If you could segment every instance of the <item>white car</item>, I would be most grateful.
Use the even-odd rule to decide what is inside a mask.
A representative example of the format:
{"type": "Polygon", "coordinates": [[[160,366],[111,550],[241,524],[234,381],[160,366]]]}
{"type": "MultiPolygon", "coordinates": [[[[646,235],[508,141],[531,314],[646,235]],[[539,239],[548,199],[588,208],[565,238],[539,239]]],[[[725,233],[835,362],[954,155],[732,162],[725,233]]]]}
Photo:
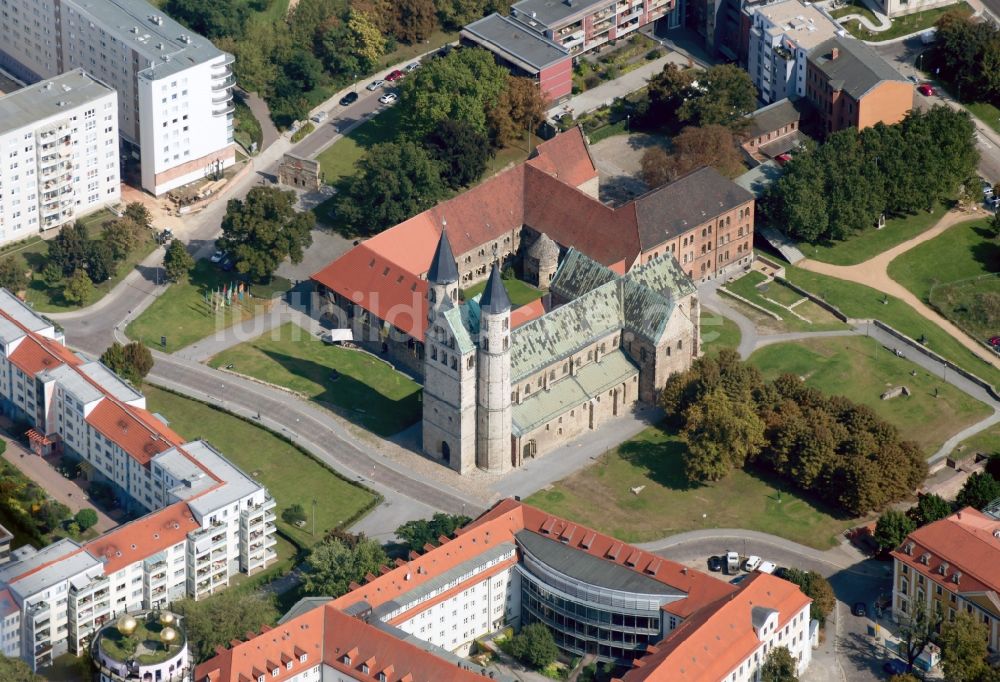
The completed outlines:
{"type": "Polygon", "coordinates": [[[415,70],[420,67],[420,63],[418,62],[414,62],[409,64],[405,67],[405,71],[407,72],[411,72],[415,70]]]}
{"type": "Polygon", "coordinates": [[[385,94],[379,98],[379,102],[385,105],[391,104],[398,100],[398,95],[390,92],[385,94]]]}
{"type": "Polygon", "coordinates": [[[328,118],[328,113],[324,111],[320,111],[313,115],[310,119],[313,122],[318,124],[322,122],[328,118]]]}
{"type": "Polygon", "coordinates": [[[744,569],[748,572],[753,572],[761,565],[762,561],[761,557],[754,555],[750,555],[747,559],[744,565],[744,569]]]}
{"type": "Polygon", "coordinates": [[[216,250],[210,258],[210,262],[214,264],[221,262],[225,258],[226,254],[225,252],[220,250],[216,250]]]}
{"type": "Polygon", "coordinates": [[[376,80],[367,85],[366,89],[370,91],[374,91],[380,88],[385,84],[385,80],[376,80]]]}
{"type": "Polygon", "coordinates": [[[767,561],[763,561],[757,569],[757,571],[761,573],[772,574],[774,573],[777,567],[773,562],[767,561]]]}

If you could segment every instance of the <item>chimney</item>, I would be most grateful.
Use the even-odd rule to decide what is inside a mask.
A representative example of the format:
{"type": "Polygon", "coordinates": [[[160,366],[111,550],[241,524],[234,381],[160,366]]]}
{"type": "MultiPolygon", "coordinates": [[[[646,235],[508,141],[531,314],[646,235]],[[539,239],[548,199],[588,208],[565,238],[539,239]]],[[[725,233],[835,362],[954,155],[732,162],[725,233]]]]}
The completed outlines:
{"type": "Polygon", "coordinates": [[[831,51],[831,60],[835,60],[838,59],[839,55],[839,48],[837,47],[833,47],[831,51]]]}

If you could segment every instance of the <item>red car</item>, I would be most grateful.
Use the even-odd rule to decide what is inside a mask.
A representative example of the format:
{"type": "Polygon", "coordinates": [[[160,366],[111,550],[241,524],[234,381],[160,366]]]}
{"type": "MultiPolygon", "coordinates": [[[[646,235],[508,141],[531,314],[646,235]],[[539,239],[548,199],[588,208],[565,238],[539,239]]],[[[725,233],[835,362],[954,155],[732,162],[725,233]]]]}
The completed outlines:
{"type": "Polygon", "coordinates": [[[934,96],[935,94],[934,88],[929,84],[925,83],[918,86],[917,90],[921,94],[925,96],[934,96]]]}
{"type": "Polygon", "coordinates": [[[385,77],[385,80],[392,82],[396,81],[404,77],[404,73],[399,70],[394,70],[385,77]]]}
{"type": "Polygon", "coordinates": [[[989,339],[989,345],[996,350],[1000,350],[1000,336],[994,336],[989,339]]]}

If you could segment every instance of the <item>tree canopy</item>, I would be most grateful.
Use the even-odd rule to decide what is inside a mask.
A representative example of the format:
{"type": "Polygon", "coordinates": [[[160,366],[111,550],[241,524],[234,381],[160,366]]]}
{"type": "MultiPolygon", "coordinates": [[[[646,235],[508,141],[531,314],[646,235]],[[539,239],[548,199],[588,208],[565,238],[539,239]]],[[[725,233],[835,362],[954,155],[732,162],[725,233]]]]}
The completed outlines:
{"type": "Polygon", "coordinates": [[[963,486],[956,499],[956,503],[959,508],[972,507],[980,510],[995,499],[1000,498],[1000,483],[987,472],[978,472],[971,475],[963,486]]]}
{"type": "Polygon", "coordinates": [[[238,272],[258,281],[269,281],[274,272],[286,257],[296,264],[301,262],[304,250],[312,244],[311,230],[315,222],[310,212],[300,213],[293,209],[297,197],[293,191],[285,191],[272,187],[253,187],[244,200],[236,199],[229,200],[226,214],[222,222],[222,236],[217,242],[219,248],[230,254],[238,272]]]}
{"type": "Polygon", "coordinates": [[[101,362],[114,372],[135,385],[139,385],[152,369],[154,362],[151,352],[143,343],[136,341],[123,345],[116,341],[101,355],[101,362]]]}
{"type": "Polygon", "coordinates": [[[1000,28],[991,22],[979,22],[958,12],[948,12],[937,21],[936,43],[932,55],[934,66],[941,69],[941,75],[955,84],[958,96],[964,101],[995,101],[1000,99],[1000,28]]]}
{"type": "Polygon", "coordinates": [[[196,660],[202,662],[214,656],[216,647],[228,645],[232,640],[245,638],[247,632],[259,632],[262,625],[273,625],[279,616],[273,595],[255,591],[229,589],[200,601],[185,599],[174,603],[171,608],[183,617],[186,634],[196,660]]]}
{"type": "Polygon", "coordinates": [[[826,617],[832,612],[836,605],[836,598],[832,586],[822,575],[814,571],[803,571],[799,569],[789,569],[784,578],[798,585],[804,594],[812,600],[810,608],[810,618],[816,620],[821,624],[825,623],[826,617]]]}
{"type": "Polygon", "coordinates": [[[0,286],[7,289],[12,292],[16,293],[26,289],[30,280],[29,275],[29,269],[24,257],[16,253],[0,258],[0,286]]]}
{"type": "Polygon", "coordinates": [[[942,624],[938,643],[941,649],[941,663],[946,679],[950,682],[978,682],[987,668],[987,662],[989,634],[988,627],[971,614],[963,610],[958,613],[955,619],[942,624]]]}
{"type": "Polygon", "coordinates": [[[44,682],[44,678],[32,672],[31,668],[22,659],[0,655],[0,678],[6,682],[44,682]]]}
{"type": "Polygon", "coordinates": [[[702,127],[688,126],[672,139],[672,152],[668,153],[662,147],[652,146],[644,152],[641,163],[643,181],[650,187],[656,187],[671,181],[703,166],[710,166],[727,177],[735,177],[744,171],[744,166],[732,131],[725,126],[713,124],[702,127]]]}
{"type": "Polygon", "coordinates": [[[688,94],[677,112],[680,119],[695,126],[722,125],[742,129],[746,124],[746,116],[756,109],[757,91],[747,71],[734,64],[719,64],[711,67],[700,73],[691,81],[688,94]]]}
{"type": "Polygon", "coordinates": [[[490,146],[487,137],[467,123],[450,119],[443,119],[436,123],[425,139],[426,145],[431,157],[439,163],[442,179],[453,189],[458,189],[473,183],[482,175],[491,156],[490,146]]]}
{"type": "Polygon", "coordinates": [[[907,514],[889,508],[879,517],[874,534],[874,540],[883,551],[890,551],[901,545],[907,536],[915,530],[918,525],[907,514]]]}
{"type": "Polygon", "coordinates": [[[369,572],[378,576],[380,567],[387,563],[388,559],[380,544],[373,540],[361,537],[352,548],[338,537],[328,537],[313,547],[304,563],[304,591],[310,595],[337,597],[349,591],[349,587],[352,582],[362,583],[369,572]]]}
{"type": "Polygon", "coordinates": [[[174,283],[187,279],[195,264],[193,257],[189,254],[183,242],[175,239],[170,244],[166,250],[163,261],[164,269],[167,281],[174,283]]]}
{"type": "Polygon", "coordinates": [[[912,507],[909,514],[919,527],[944,518],[950,515],[953,511],[952,504],[937,494],[931,493],[919,496],[917,504],[912,507]]]}
{"type": "Polygon", "coordinates": [[[74,515],[74,519],[78,525],[81,531],[85,531],[98,523],[98,516],[95,510],[90,508],[85,508],[80,510],[74,515]]]}
{"type": "Polygon", "coordinates": [[[89,299],[93,291],[93,284],[85,269],[78,269],[72,275],[66,283],[63,294],[66,301],[75,304],[83,304],[89,299]]]}
{"type": "Polygon", "coordinates": [[[455,531],[471,521],[470,517],[462,515],[450,515],[438,512],[434,514],[431,519],[422,519],[409,521],[400,526],[396,531],[396,536],[405,543],[408,548],[413,551],[422,552],[425,544],[437,545],[440,537],[451,537],[455,531]]]}
{"type": "Polygon", "coordinates": [[[798,682],[796,662],[786,646],[779,646],[771,649],[761,669],[760,682],[798,682]]]}
{"type": "Polygon", "coordinates": [[[544,624],[535,622],[524,626],[518,634],[514,636],[510,646],[513,655],[525,663],[537,669],[542,669],[556,660],[559,651],[551,632],[544,624]]]}

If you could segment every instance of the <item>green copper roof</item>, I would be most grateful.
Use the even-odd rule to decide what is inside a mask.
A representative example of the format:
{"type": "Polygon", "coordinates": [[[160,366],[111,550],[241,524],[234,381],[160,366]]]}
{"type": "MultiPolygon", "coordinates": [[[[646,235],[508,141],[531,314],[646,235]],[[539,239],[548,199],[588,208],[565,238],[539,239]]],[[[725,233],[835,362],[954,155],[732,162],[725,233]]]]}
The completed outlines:
{"type": "Polygon", "coordinates": [[[591,259],[575,249],[570,248],[559,267],[550,285],[550,291],[563,300],[573,300],[603,284],[613,281],[619,277],[613,271],[591,259]]]}

